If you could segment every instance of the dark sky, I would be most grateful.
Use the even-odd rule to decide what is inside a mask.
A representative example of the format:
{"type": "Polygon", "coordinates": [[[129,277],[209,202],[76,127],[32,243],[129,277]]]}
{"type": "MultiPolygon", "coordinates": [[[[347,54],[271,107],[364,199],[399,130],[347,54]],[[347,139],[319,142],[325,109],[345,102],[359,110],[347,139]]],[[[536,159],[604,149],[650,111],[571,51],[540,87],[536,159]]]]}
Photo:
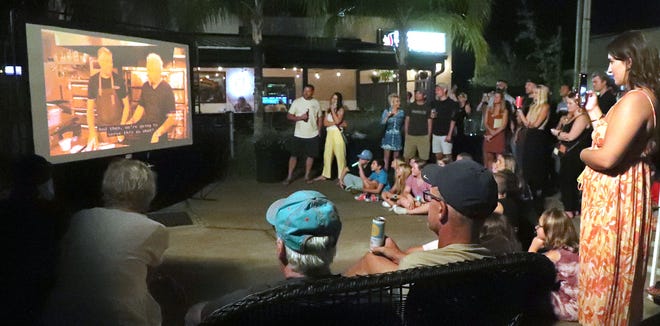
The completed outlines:
{"type": "MultiPolygon", "coordinates": [[[[518,12],[524,1],[532,13],[536,22],[538,35],[546,38],[556,33],[561,26],[562,44],[562,66],[572,68],[574,57],[577,0],[495,0],[493,2],[491,21],[484,31],[485,37],[493,51],[500,49],[503,42],[508,42],[511,46],[520,30],[518,12]]],[[[631,29],[641,29],[655,27],[660,27],[660,0],[591,0],[591,35],[608,34],[615,34],[631,29]]],[[[457,66],[454,71],[458,74],[456,81],[462,85],[470,78],[473,67],[473,59],[470,59],[471,55],[464,53],[459,53],[454,59],[457,66]]]]}

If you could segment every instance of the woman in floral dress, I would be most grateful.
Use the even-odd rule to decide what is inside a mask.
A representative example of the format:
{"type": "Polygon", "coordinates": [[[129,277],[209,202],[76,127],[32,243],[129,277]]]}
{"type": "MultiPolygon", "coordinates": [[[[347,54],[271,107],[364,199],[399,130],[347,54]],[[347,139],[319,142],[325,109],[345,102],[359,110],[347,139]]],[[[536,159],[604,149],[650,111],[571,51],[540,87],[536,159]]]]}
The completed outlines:
{"type": "Polygon", "coordinates": [[[659,90],[660,62],[657,49],[649,45],[643,34],[635,31],[623,33],[607,46],[609,63],[608,71],[612,74],[616,85],[623,86],[629,91],[604,116],[598,106],[595,94],[589,94],[586,108],[593,125],[592,146],[582,151],[580,156],[587,166],[578,181],[582,183],[583,196],[580,238],[579,313],[579,322],[584,325],[620,325],[637,324],[641,321],[643,310],[643,292],[651,229],[651,170],[647,157],[656,134],[656,118],[654,108],[657,104],[657,95],[659,90]]]}

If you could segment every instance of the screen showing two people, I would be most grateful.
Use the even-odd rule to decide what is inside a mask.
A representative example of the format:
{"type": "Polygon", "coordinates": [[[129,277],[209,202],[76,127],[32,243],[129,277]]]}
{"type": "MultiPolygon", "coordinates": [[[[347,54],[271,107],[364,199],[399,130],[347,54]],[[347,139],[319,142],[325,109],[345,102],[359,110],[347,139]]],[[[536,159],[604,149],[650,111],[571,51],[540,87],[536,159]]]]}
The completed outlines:
{"type": "Polygon", "coordinates": [[[188,80],[189,62],[187,45],[115,35],[28,24],[27,29],[35,152],[55,163],[143,151],[159,148],[191,144],[190,101],[188,80]]]}

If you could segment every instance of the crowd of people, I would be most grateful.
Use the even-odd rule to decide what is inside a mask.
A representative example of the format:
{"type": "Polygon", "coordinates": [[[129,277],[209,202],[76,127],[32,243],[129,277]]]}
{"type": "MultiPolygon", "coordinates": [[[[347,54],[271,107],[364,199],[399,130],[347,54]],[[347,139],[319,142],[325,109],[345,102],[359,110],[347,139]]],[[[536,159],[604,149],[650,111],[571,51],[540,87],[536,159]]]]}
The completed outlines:
{"type": "MultiPolygon", "coordinates": [[[[363,275],[478,259],[521,250],[543,253],[557,267],[557,287],[550,298],[557,318],[590,325],[639,323],[642,316],[642,293],[651,236],[651,158],[658,132],[655,109],[660,91],[660,56],[640,32],[628,32],[616,38],[608,47],[609,69],[615,84],[627,90],[612,105],[605,77],[599,74],[593,76],[594,92],[587,94],[584,108],[576,94],[562,86],[563,103],[552,109],[548,102],[549,88],[529,81],[526,86],[528,98],[519,103],[507,93],[506,81],[499,81],[492,96],[485,96],[475,111],[484,115],[483,162],[476,162],[468,152],[452,157],[461,115],[475,114],[460,93],[456,102],[446,84],[435,86],[435,100],[427,102],[422,91],[414,92],[414,101],[403,108],[397,95],[388,96],[390,107],[384,110],[380,122],[387,127],[381,143],[385,158],[376,158],[368,148],[358,154],[356,163],[347,167],[341,129],[346,126],[341,94],[334,93],[326,110],[313,98],[314,86],[306,84],[302,97],[294,101],[286,117],[296,123],[286,184],[291,184],[298,157],[305,157],[305,182],[329,180],[332,157],[338,160],[338,186],[354,193],[357,201],[376,202],[398,214],[426,214],[428,227],[437,240],[403,250],[388,236],[383,246],[372,248],[341,275],[363,275]],[[521,201],[542,198],[551,182],[552,143],[556,143],[563,209],[553,208],[539,212],[535,228],[521,213],[521,201]],[[323,125],[327,129],[323,173],[314,180],[310,175],[320,144],[319,129],[323,125]],[[571,218],[581,215],[579,237],[571,218]],[[555,124],[550,122],[554,113],[563,112],[555,124]],[[392,170],[393,182],[387,177],[392,170]]],[[[60,248],[58,262],[49,265],[58,272],[45,284],[35,284],[33,296],[49,294],[42,303],[28,297],[18,313],[27,319],[42,311],[46,324],[88,324],[157,325],[161,323],[160,307],[146,288],[153,268],[159,265],[168,246],[167,228],[143,215],[156,193],[155,175],[146,163],[123,158],[108,165],[102,184],[104,206],[74,213],[66,228],[56,226],[46,235],[51,248],[60,248]]],[[[272,203],[265,214],[276,235],[276,254],[286,283],[302,281],[307,278],[338,277],[330,271],[342,227],[338,207],[322,193],[302,189],[272,203]]],[[[21,168],[34,169],[40,173],[23,173],[15,186],[13,201],[1,204],[12,214],[31,213],[25,221],[42,219],[45,214],[61,214],[48,203],[53,197],[48,162],[33,157],[21,168]]],[[[195,325],[215,309],[266,287],[260,285],[192,306],[186,316],[186,324],[195,325]]],[[[13,275],[17,282],[27,275],[13,275]]]]}

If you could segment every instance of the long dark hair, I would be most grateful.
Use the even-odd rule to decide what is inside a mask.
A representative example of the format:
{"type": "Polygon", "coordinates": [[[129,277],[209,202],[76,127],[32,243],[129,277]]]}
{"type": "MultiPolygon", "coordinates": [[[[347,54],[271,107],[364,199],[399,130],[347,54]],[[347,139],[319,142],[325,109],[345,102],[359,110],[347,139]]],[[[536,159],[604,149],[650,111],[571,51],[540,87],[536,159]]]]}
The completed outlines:
{"type": "Polygon", "coordinates": [[[660,76],[660,59],[657,48],[650,45],[642,32],[634,30],[622,33],[609,43],[607,47],[608,54],[618,60],[626,61],[631,59],[631,66],[628,77],[628,84],[633,88],[642,87],[646,87],[654,91],[656,95],[660,94],[660,81],[658,76],[660,76]]]}
{"type": "Polygon", "coordinates": [[[338,92],[334,92],[333,95],[337,96],[337,109],[339,109],[343,108],[343,98],[342,94],[338,92]]]}

